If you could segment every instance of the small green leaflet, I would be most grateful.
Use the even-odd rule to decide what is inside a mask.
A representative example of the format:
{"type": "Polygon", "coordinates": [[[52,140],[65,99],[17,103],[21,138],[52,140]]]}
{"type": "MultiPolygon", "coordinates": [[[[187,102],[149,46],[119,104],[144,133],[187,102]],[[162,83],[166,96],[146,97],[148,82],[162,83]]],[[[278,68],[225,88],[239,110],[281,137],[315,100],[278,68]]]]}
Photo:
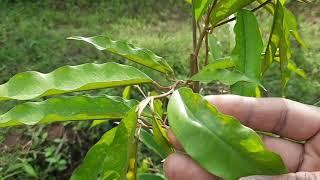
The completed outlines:
{"type": "MultiPolygon", "coordinates": [[[[263,50],[263,44],[257,20],[254,14],[247,10],[240,10],[237,14],[237,22],[235,26],[234,31],[236,35],[236,45],[232,53],[232,59],[235,64],[235,69],[242,73],[252,81],[250,82],[260,82],[261,76],[261,54],[263,50]]],[[[256,91],[257,87],[257,84],[244,82],[240,82],[235,84],[231,87],[231,91],[235,94],[246,96],[258,96],[256,91]]]]}
{"type": "MultiPolygon", "coordinates": [[[[305,79],[307,79],[307,75],[306,75],[305,71],[297,67],[297,66],[293,61],[289,61],[288,64],[288,68],[287,66],[288,70],[289,70],[295,73],[301,77],[305,79]]],[[[280,62],[280,58],[279,57],[275,57],[274,59],[276,62],[280,62]]]]}
{"type": "Polygon", "coordinates": [[[142,72],[134,67],[113,63],[97,64],[90,63],[76,66],[65,66],[57,69],[50,73],[46,74],[33,71],[20,73],[12,77],[7,83],[0,85],[0,100],[7,100],[11,99],[20,100],[27,100],[39,97],[54,95],[78,91],[106,88],[112,87],[146,83],[151,83],[152,79],[142,72]]]}
{"type": "Polygon", "coordinates": [[[255,175],[278,175],[288,172],[280,156],[265,149],[261,139],[254,131],[240,124],[240,122],[234,118],[221,113],[203,97],[198,94],[194,93],[188,88],[180,88],[173,93],[169,101],[168,108],[168,116],[171,129],[187,153],[200,165],[211,173],[216,175],[224,179],[233,180],[246,176],[255,175]]]}
{"type": "Polygon", "coordinates": [[[125,178],[129,166],[131,149],[136,142],[134,137],[135,133],[137,120],[137,117],[134,106],[128,113],[126,117],[120,122],[119,126],[107,132],[88,152],[81,165],[76,169],[71,178],[71,180],[78,180],[97,179],[100,177],[103,179],[125,178]]]}
{"type": "Polygon", "coordinates": [[[141,173],[137,175],[139,176],[138,177],[137,180],[166,180],[166,179],[163,175],[157,174],[141,173]]]}
{"type": "MultiPolygon", "coordinates": [[[[294,15],[290,10],[283,6],[284,12],[284,20],[286,28],[289,29],[289,30],[291,34],[296,40],[303,48],[307,48],[307,46],[303,39],[301,37],[298,31],[297,21],[294,15]]],[[[275,7],[270,4],[266,6],[265,6],[268,11],[270,14],[275,15],[275,7]]],[[[265,1],[261,0],[259,0],[257,1],[261,4],[265,1]]],[[[274,26],[273,28],[275,28],[274,26]]]]}
{"type": "Polygon", "coordinates": [[[127,86],[126,88],[125,86],[124,92],[123,90],[122,97],[125,99],[130,99],[131,98],[132,86],[127,86]]]}
{"type": "Polygon", "coordinates": [[[45,101],[39,102],[29,102],[18,105],[13,108],[4,114],[0,115],[0,127],[4,127],[20,125],[26,125],[45,124],[54,122],[71,121],[87,120],[106,119],[121,119],[126,115],[130,108],[132,103],[137,103],[134,101],[126,101],[122,99],[108,96],[74,96],[70,97],[66,97],[52,98],[45,101]]]}
{"type": "Polygon", "coordinates": [[[210,49],[209,54],[210,56],[209,57],[211,58],[211,62],[213,62],[218,59],[221,58],[222,54],[221,48],[218,40],[214,35],[209,35],[208,37],[209,47],[209,51],[210,49]]]}
{"type": "Polygon", "coordinates": [[[165,131],[161,126],[159,120],[154,118],[153,121],[152,128],[153,126],[153,137],[155,141],[162,149],[165,154],[165,158],[166,157],[170,154],[174,152],[172,147],[168,140],[169,139],[165,131]]]}
{"type": "Polygon", "coordinates": [[[250,4],[256,0],[220,0],[216,5],[211,15],[211,23],[214,25],[218,23],[226,18],[240,10],[244,7],[250,4]]]}
{"type": "Polygon", "coordinates": [[[117,129],[117,127],[106,132],[95,145],[90,148],[82,162],[78,168],[74,171],[72,175],[71,180],[85,180],[90,179],[94,180],[98,179],[99,175],[101,175],[103,166],[101,165],[108,154],[110,144],[113,142],[117,129]]]}
{"type": "Polygon", "coordinates": [[[141,129],[140,136],[140,141],[142,142],[151,150],[163,159],[165,159],[167,156],[168,155],[162,147],[158,144],[157,143],[154,139],[152,134],[149,132],[143,129],[141,129]]]}
{"type": "Polygon", "coordinates": [[[102,50],[100,51],[106,50],[110,52],[121,56],[127,59],[135,62],[150,68],[169,75],[173,74],[173,70],[171,68],[163,58],[155,54],[151,51],[147,49],[137,47],[124,41],[115,41],[110,39],[109,37],[100,35],[102,36],[86,37],[82,37],[78,36],[70,37],[68,39],[84,41],[93,45],[99,50],[102,50]]]}
{"type": "Polygon", "coordinates": [[[193,2],[195,17],[197,21],[199,21],[204,13],[207,9],[209,5],[213,0],[194,0],[193,2]]]}
{"type": "Polygon", "coordinates": [[[243,82],[248,82],[257,83],[244,75],[243,73],[235,71],[232,71],[224,69],[213,69],[205,68],[191,78],[192,80],[199,81],[205,83],[209,83],[213,81],[219,81],[224,84],[227,85],[232,85],[238,82],[245,81],[243,82]]]}

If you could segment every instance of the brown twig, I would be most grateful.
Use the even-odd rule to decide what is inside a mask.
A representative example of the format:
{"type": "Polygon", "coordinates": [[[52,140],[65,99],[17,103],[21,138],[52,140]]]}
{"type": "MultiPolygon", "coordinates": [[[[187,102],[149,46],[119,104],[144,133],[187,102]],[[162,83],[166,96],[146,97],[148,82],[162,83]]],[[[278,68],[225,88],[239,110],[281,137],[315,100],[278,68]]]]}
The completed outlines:
{"type": "MultiPolygon", "coordinates": [[[[210,17],[213,10],[217,2],[217,0],[215,0],[211,5],[205,18],[205,22],[204,27],[197,41],[194,39],[193,40],[193,45],[194,49],[193,53],[190,58],[191,60],[191,76],[192,76],[197,73],[198,73],[199,69],[198,57],[202,43],[204,38],[208,33],[210,29],[209,27],[210,21],[210,17]],[[196,45],[195,46],[195,41],[196,41],[196,45]]],[[[200,87],[199,82],[195,82],[193,85],[193,90],[197,92],[199,91],[200,87]]],[[[193,22],[195,23],[196,19],[195,21],[194,12],[193,14],[193,22]]],[[[194,32],[197,30],[193,29],[193,33],[194,32]]],[[[197,38],[194,36],[193,36],[193,38],[197,38]]],[[[195,28],[197,27],[192,27],[195,28]]]]}
{"type": "Polygon", "coordinates": [[[206,49],[205,56],[205,61],[204,66],[207,66],[209,62],[208,63],[209,49],[208,38],[208,34],[206,34],[205,39],[205,45],[206,49]]]}

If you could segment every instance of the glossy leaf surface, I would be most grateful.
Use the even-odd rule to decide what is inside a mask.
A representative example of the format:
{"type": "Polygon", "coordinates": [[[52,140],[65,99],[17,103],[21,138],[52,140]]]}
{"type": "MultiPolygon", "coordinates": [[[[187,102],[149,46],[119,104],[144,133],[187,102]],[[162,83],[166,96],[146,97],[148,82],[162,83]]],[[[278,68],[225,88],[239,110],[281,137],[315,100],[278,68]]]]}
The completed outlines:
{"type": "Polygon", "coordinates": [[[102,166],[101,166],[104,161],[104,160],[108,154],[109,147],[112,142],[113,142],[117,129],[117,127],[106,132],[95,145],[90,148],[82,162],[82,163],[73,173],[71,180],[77,180],[98,179],[98,177],[102,172],[102,166]]]}
{"type": "Polygon", "coordinates": [[[104,51],[102,50],[106,50],[110,52],[121,56],[127,59],[148,67],[157,71],[168,74],[172,74],[174,72],[171,68],[163,58],[155,54],[151,51],[147,49],[137,47],[124,41],[115,41],[106,36],[83,37],[78,36],[74,36],[67,39],[80,40],[89,43],[93,45],[99,50],[104,51]]]}
{"type": "Polygon", "coordinates": [[[240,124],[240,122],[234,118],[221,113],[212,105],[200,95],[192,92],[190,88],[180,88],[174,92],[169,101],[168,108],[168,116],[171,129],[187,153],[204,168],[210,172],[224,179],[237,179],[244,176],[263,174],[264,175],[274,175],[286,173],[287,170],[280,157],[274,153],[266,150],[259,136],[252,130],[240,124]]]}
{"type": "Polygon", "coordinates": [[[199,81],[205,83],[209,83],[215,81],[219,81],[224,84],[227,85],[232,85],[238,82],[244,81],[247,82],[258,83],[246,76],[242,73],[240,72],[227,70],[225,69],[215,69],[205,68],[191,78],[192,80],[199,81]]]}
{"type": "Polygon", "coordinates": [[[90,120],[103,119],[120,119],[124,117],[129,110],[132,103],[137,103],[130,101],[126,101],[122,99],[112,97],[104,96],[91,97],[89,96],[75,96],[71,97],[52,98],[42,102],[29,102],[18,105],[7,112],[7,113],[0,115],[0,127],[4,127],[20,125],[28,125],[43,124],[55,122],[68,121],[90,120]]]}
{"type": "Polygon", "coordinates": [[[161,126],[160,124],[160,120],[154,118],[152,126],[153,128],[153,137],[156,143],[160,146],[166,157],[171,153],[173,152],[172,146],[171,145],[168,140],[169,140],[165,131],[161,126]]]}
{"type": "Polygon", "coordinates": [[[131,98],[132,86],[127,86],[126,88],[125,86],[124,92],[123,90],[122,97],[125,99],[130,99],[131,98]]]}
{"type": "Polygon", "coordinates": [[[279,46],[279,43],[281,38],[283,34],[283,21],[284,17],[283,6],[282,7],[281,3],[276,3],[276,10],[275,8],[273,23],[269,39],[267,47],[265,54],[265,57],[263,63],[263,72],[264,72],[269,68],[273,61],[275,57],[275,55],[279,46]]]}
{"type": "Polygon", "coordinates": [[[223,57],[225,58],[221,58],[217,59],[211,63],[206,66],[205,68],[212,69],[222,69],[233,68],[235,65],[231,58],[232,57],[223,57]]]}
{"type": "Polygon", "coordinates": [[[211,22],[212,24],[216,24],[221,21],[233,14],[241,9],[256,0],[219,0],[217,4],[213,10],[211,17],[211,22]]]}
{"type": "MultiPolygon", "coordinates": [[[[232,53],[232,58],[235,64],[235,68],[253,81],[259,82],[261,77],[261,54],[263,50],[263,44],[257,20],[254,14],[247,10],[240,10],[237,14],[237,22],[235,26],[234,31],[236,35],[236,45],[232,53]]],[[[233,93],[245,96],[257,96],[256,91],[257,85],[250,83],[238,82],[230,88],[233,93]]]]}
{"type": "Polygon", "coordinates": [[[135,84],[149,83],[153,81],[146,75],[134,67],[113,63],[97,64],[90,63],[76,66],[66,66],[59,68],[52,72],[47,74],[32,71],[28,72],[20,73],[12,77],[7,83],[0,85],[0,100],[6,100],[10,99],[21,100],[27,100],[45,96],[67,93],[71,92],[88,90],[130,85],[135,84]]]}
{"type": "Polygon", "coordinates": [[[128,166],[129,168],[130,147],[132,147],[132,143],[135,143],[134,138],[137,120],[135,109],[136,108],[132,108],[128,113],[126,117],[121,121],[118,127],[106,132],[104,136],[89,150],[81,165],[76,169],[71,178],[73,180],[77,180],[98,179],[98,177],[102,177],[104,179],[115,179],[124,178],[127,172],[128,166]]]}
{"type": "Polygon", "coordinates": [[[162,158],[165,159],[167,156],[167,154],[163,148],[158,144],[157,143],[153,137],[153,135],[149,132],[143,129],[141,129],[140,136],[140,138],[141,142],[142,142],[151,150],[162,158]]]}
{"type": "Polygon", "coordinates": [[[196,20],[198,21],[206,11],[209,5],[213,0],[194,0],[193,5],[194,3],[194,11],[196,20]]]}
{"type": "Polygon", "coordinates": [[[155,174],[144,173],[140,173],[139,175],[138,173],[138,180],[166,180],[166,179],[163,175],[155,174]]]}

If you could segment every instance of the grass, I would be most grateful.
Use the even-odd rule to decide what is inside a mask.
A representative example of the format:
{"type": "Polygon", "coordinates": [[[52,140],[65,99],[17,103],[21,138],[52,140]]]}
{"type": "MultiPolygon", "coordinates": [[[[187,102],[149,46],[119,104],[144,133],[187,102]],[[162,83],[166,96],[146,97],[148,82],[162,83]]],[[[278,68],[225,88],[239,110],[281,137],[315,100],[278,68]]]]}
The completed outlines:
{"type": "MultiPolygon", "coordinates": [[[[66,40],[67,37],[76,35],[89,36],[105,34],[115,39],[127,40],[142,47],[148,48],[165,58],[177,73],[179,78],[185,78],[188,74],[188,60],[191,49],[191,39],[190,16],[188,12],[191,8],[182,1],[169,0],[165,1],[146,0],[134,1],[119,0],[97,1],[92,2],[85,0],[71,0],[67,2],[61,0],[55,1],[46,0],[40,1],[33,0],[27,1],[0,0],[0,83],[7,81],[11,76],[19,72],[30,70],[35,70],[43,72],[49,72],[63,65],[74,65],[89,62],[96,62],[121,61],[120,57],[97,51],[92,47],[80,42],[66,40]]],[[[293,1],[289,6],[296,14],[300,23],[301,34],[309,46],[309,50],[302,50],[295,42],[293,59],[297,65],[307,72],[308,76],[307,81],[294,75],[287,88],[287,97],[304,103],[320,105],[320,48],[320,32],[319,19],[320,5],[303,5],[293,1]]],[[[44,157],[40,155],[44,153],[46,148],[59,146],[54,142],[42,141],[40,137],[32,133],[44,134],[50,131],[50,127],[44,127],[40,129],[33,127],[29,128],[5,129],[0,132],[0,144],[5,142],[9,134],[28,132],[24,137],[34,143],[31,149],[39,158],[31,154],[25,155],[19,147],[17,152],[11,152],[4,155],[0,158],[0,177],[4,175],[3,172],[10,167],[2,164],[10,162],[21,163],[16,157],[23,158],[33,158],[39,164],[33,164],[35,169],[42,176],[54,176],[56,173],[70,175],[71,168],[58,171],[40,162],[44,157]]],[[[67,128],[72,130],[76,134],[93,134],[83,141],[89,142],[81,147],[85,149],[77,154],[79,159],[85,151],[108,127],[102,127],[94,131],[89,129],[88,123],[84,122],[77,125],[68,124],[67,128]]],[[[233,48],[232,31],[227,25],[214,31],[220,42],[223,55],[228,56],[233,48]]],[[[280,96],[279,88],[280,78],[274,71],[269,71],[263,83],[270,92],[270,96],[280,96]]],[[[260,24],[265,40],[267,37],[267,32],[271,20],[262,15],[260,24]]],[[[161,80],[162,76],[149,70],[145,69],[149,75],[156,79],[161,80]]],[[[0,104],[0,111],[4,112],[16,103],[12,101],[10,106],[0,104]]],[[[70,149],[76,149],[80,146],[71,143],[64,145],[70,149]]],[[[61,152],[66,160],[73,154],[61,152]]],[[[22,170],[20,178],[26,179],[26,173],[22,170]]],[[[67,162],[67,167],[75,163],[76,159],[67,162]]],[[[6,152],[0,146],[0,153],[6,152]]],[[[209,92],[216,87],[205,89],[209,92]]],[[[202,54],[200,60],[204,60],[202,54]]],[[[274,69],[279,68],[274,65],[274,69]]]]}

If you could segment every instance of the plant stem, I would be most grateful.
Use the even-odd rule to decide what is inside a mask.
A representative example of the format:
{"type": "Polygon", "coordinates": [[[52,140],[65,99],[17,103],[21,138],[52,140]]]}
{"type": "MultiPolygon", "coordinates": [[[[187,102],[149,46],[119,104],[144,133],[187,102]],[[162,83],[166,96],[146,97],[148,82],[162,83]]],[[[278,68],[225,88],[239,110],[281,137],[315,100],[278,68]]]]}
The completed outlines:
{"type": "Polygon", "coordinates": [[[208,61],[209,49],[208,38],[208,34],[206,34],[205,39],[206,54],[205,55],[205,62],[204,66],[207,66],[209,62],[208,61]]]}
{"type": "MultiPolygon", "coordinates": [[[[193,48],[193,52],[190,56],[190,77],[197,73],[198,71],[198,61],[196,56],[195,58],[195,53],[197,46],[197,23],[195,18],[194,5],[194,1],[192,1],[192,32],[193,48]]],[[[191,88],[195,91],[197,91],[199,85],[198,84],[200,83],[195,83],[191,85],[191,88]]]]}
{"type": "MultiPolygon", "coordinates": [[[[195,39],[193,39],[194,50],[193,53],[190,58],[191,58],[191,76],[197,73],[198,73],[199,70],[198,57],[202,43],[204,38],[208,33],[210,21],[210,17],[213,10],[217,2],[217,0],[215,0],[211,5],[205,18],[205,23],[204,28],[200,34],[198,41],[197,40],[195,45],[195,39]]],[[[193,89],[195,92],[199,92],[200,88],[199,82],[195,82],[193,86],[193,89]]],[[[193,32],[197,31],[196,30],[196,20],[194,14],[194,10],[193,13],[193,32]]],[[[193,38],[196,38],[194,35],[193,38]]]]}

